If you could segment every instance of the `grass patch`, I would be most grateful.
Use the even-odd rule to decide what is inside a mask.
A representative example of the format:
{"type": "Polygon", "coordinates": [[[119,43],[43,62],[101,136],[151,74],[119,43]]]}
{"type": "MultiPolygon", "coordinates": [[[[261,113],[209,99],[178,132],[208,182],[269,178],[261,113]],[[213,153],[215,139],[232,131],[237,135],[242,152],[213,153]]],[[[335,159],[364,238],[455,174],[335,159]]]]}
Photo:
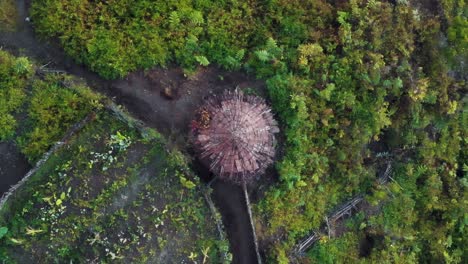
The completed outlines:
{"type": "Polygon", "coordinates": [[[15,7],[16,4],[14,0],[0,0],[0,31],[13,31],[15,30],[18,17],[16,6],[15,7]]]}

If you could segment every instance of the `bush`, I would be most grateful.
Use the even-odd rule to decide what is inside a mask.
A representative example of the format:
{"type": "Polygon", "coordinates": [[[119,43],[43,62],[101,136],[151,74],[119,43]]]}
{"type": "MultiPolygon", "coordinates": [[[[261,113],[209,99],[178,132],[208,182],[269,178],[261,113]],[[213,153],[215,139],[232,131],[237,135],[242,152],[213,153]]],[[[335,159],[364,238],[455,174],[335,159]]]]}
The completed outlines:
{"type": "Polygon", "coordinates": [[[28,118],[29,122],[27,132],[17,140],[22,151],[28,158],[31,161],[37,160],[55,141],[59,140],[70,126],[84,118],[94,107],[99,106],[98,100],[98,96],[89,92],[89,88],[77,85],[73,85],[73,89],[63,87],[64,81],[63,76],[53,75],[47,75],[44,80],[34,80],[32,84],[32,93],[28,110],[28,118]]]}
{"type": "Polygon", "coordinates": [[[252,10],[247,4],[212,1],[123,1],[94,2],[58,1],[42,1],[33,1],[31,12],[32,19],[39,33],[51,37],[58,36],[66,51],[79,62],[84,63],[105,78],[112,79],[125,76],[129,72],[138,69],[146,69],[156,65],[162,66],[174,61],[189,69],[195,68],[197,64],[207,65],[211,61],[232,69],[240,67],[240,62],[243,58],[242,50],[247,47],[249,37],[253,35],[255,23],[251,14],[252,10]]]}
{"type": "Polygon", "coordinates": [[[26,95],[25,91],[27,83],[27,79],[32,75],[32,67],[28,59],[22,57],[16,58],[4,51],[0,50],[0,141],[6,140],[12,137],[15,131],[17,125],[14,116],[19,110],[24,101],[26,95]]]}

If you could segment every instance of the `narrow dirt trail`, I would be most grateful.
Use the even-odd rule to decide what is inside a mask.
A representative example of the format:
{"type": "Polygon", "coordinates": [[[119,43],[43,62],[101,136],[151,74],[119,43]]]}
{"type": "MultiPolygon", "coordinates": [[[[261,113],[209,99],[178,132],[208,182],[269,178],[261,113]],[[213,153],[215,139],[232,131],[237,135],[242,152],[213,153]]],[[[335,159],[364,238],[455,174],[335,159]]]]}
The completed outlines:
{"type": "MultiPolygon", "coordinates": [[[[193,117],[196,110],[205,98],[214,93],[218,93],[226,89],[242,88],[249,87],[255,89],[261,96],[265,90],[264,82],[256,81],[240,72],[226,72],[212,67],[200,69],[197,74],[188,78],[184,76],[183,71],[179,68],[162,69],[158,68],[146,72],[140,71],[129,74],[126,78],[115,80],[105,80],[81,65],[76,64],[71,58],[67,56],[55,41],[47,42],[39,39],[28,22],[24,22],[28,12],[28,1],[17,0],[19,19],[18,31],[13,32],[0,32],[0,47],[15,54],[32,58],[45,68],[62,71],[79,77],[95,90],[106,95],[117,103],[123,105],[130,111],[132,115],[161,132],[167,138],[170,145],[178,147],[189,152],[187,137],[190,121],[193,117]]],[[[215,181],[212,186],[213,190],[212,198],[221,212],[231,246],[234,263],[256,263],[256,255],[246,207],[241,187],[220,181],[215,181]]],[[[208,175],[199,175],[206,179],[208,175]]]]}
{"type": "Polygon", "coordinates": [[[28,172],[31,167],[27,160],[18,150],[15,145],[10,142],[1,142],[0,145],[0,183],[0,197],[6,192],[8,191],[10,187],[20,181],[23,176],[28,172]]]}

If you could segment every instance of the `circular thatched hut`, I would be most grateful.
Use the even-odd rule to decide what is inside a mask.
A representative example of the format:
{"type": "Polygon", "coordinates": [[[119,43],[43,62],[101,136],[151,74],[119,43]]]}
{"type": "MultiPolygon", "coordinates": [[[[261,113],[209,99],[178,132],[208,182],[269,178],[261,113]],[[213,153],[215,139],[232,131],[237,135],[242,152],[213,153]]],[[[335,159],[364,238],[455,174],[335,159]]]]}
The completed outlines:
{"type": "Polygon", "coordinates": [[[275,154],[275,133],[279,132],[277,123],[274,119],[270,109],[262,98],[244,94],[236,89],[232,92],[226,91],[221,95],[209,97],[198,111],[196,119],[192,123],[192,138],[198,155],[203,164],[209,168],[211,172],[223,179],[239,183],[251,181],[254,177],[261,174],[273,161],[275,154]]]}

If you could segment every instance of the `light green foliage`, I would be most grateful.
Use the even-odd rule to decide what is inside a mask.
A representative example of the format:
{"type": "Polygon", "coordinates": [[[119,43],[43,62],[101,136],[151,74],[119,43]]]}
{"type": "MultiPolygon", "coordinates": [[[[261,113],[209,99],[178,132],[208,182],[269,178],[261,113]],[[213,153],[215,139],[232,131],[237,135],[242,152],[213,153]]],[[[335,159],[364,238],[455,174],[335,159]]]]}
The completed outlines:
{"type": "Polygon", "coordinates": [[[180,174],[179,175],[179,179],[182,186],[188,189],[192,189],[196,187],[196,184],[193,182],[187,179],[184,175],[180,174]]]}
{"type": "Polygon", "coordinates": [[[210,63],[206,57],[204,56],[195,56],[195,59],[200,65],[204,66],[208,66],[210,63]]]}
{"type": "Polygon", "coordinates": [[[7,139],[13,136],[16,128],[16,121],[14,117],[15,113],[19,112],[20,108],[23,103],[26,96],[26,87],[28,78],[30,77],[33,71],[30,63],[26,58],[22,57],[16,58],[4,51],[0,50],[0,141],[7,139]]]}
{"type": "Polygon", "coordinates": [[[100,107],[100,96],[81,84],[75,82],[71,77],[64,75],[46,74],[42,76],[34,74],[35,67],[26,57],[15,57],[4,51],[0,51],[0,141],[11,140],[18,144],[21,150],[32,163],[36,160],[53,144],[60,139],[70,126],[84,118],[92,110],[100,107]],[[26,118],[19,118],[22,114],[26,118]]]}
{"type": "Polygon", "coordinates": [[[323,263],[330,264],[343,262],[344,263],[355,263],[359,256],[358,255],[359,238],[355,234],[349,233],[339,240],[333,241],[328,241],[328,238],[322,239],[316,247],[309,253],[312,257],[312,263],[323,263]]]}
{"type": "Polygon", "coordinates": [[[120,151],[125,151],[130,145],[132,143],[131,138],[120,133],[120,131],[117,131],[117,133],[113,135],[112,134],[108,143],[112,150],[115,148],[120,151]]]}
{"type": "Polygon", "coordinates": [[[447,20],[448,24],[447,34],[448,46],[446,50],[449,59],[453,65],[458,66],[463,63],[466,64],[468,60],[468,7],[466,4],[465,0],[446,0],[441,3],[444,7],[445,16],[447,20]]]}
{"type": "Polygon", "coordinates": [[[105,2],[79,1],[34,1],[32,7],[31,14],[38,32],[45,35],[59,37],[66,51],[77,60],[86,64],[93,70],[107,78],[115,78],[124,76],[130,71],[142,68],[146,69],[155,65],[165,65],[170,62],[175,61],[191,70],[197,63],[207,67],[209,61],[215,62],[229,68],[238,68],[243,56],[239,52],[247,46],[247,39],[254,33],[253,29],[255,25],[247,3],[228,3],[213,1],[121,1],[114,0],[105,2]],[[198,54],[210,54],[206,58],[198,54]]]}

